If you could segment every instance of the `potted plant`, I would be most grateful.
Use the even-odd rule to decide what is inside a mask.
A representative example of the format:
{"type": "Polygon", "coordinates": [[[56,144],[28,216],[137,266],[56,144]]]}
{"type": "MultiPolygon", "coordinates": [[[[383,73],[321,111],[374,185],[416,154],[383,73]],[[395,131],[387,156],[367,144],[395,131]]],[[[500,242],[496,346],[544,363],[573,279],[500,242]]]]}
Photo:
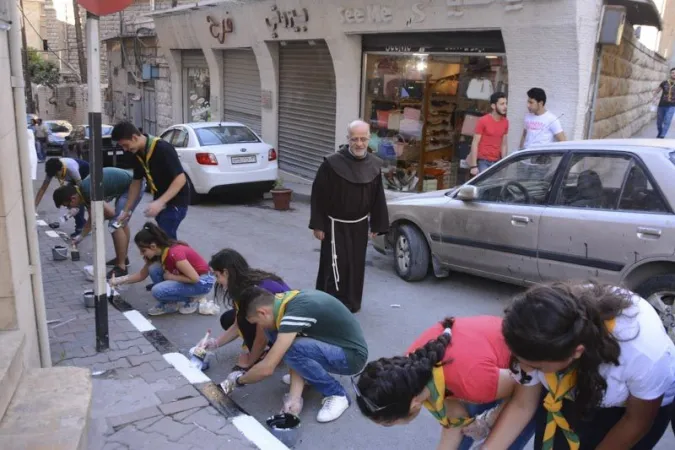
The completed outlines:
{"type": "Polygon", "coordinates": [[[279,177],[276,181],[274,186],[272,190],[270,191],[272,195],[275,210],[285,211],[290,209],[291,196],[293,191],[289,189],[284,186],[283,178],[279,177]]]}

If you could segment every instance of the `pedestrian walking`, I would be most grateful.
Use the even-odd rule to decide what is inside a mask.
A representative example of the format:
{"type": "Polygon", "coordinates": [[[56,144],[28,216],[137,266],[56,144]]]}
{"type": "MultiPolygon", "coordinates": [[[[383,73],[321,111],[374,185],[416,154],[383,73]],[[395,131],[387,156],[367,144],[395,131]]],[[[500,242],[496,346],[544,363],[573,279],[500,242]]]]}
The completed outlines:
{"type": "Polygon", "coordinates": [[[546,106],[547,96],[543,89],[534,87],[527,92],[528,99],[527,104],[528,113],[525,115],[523,133],[521,139],[519,149],[524,149],[529,148],[534,145],[548,144],[557,141],[565,141],[566,137],[559,120],[559,117],[547,110],[546,106]]]}
{"type": "MultiPolygon", "coordinates": [[[[67,183],[79,186],[83,180],[89,176],[90,170],[89,163],[80,159],[66,158],[52,158],[46,162],[45,167],[46,178],[36,194],[35,205],[36,210],[40,203],[52,180],[56,178],[61,187],[67,183]]],[[[78,213],[74,216],[75,224],[75,231],[70,237],[74,237],[82,232],[85,222],[85,207],[80,207],[78,213]]]]}
{"type": "Polygon", "coordinates": [[[268,341],[263,329],[248,322],[245,318],[238,314],[242,292],[251,286],[258,286],[273,294],[283,293],[292,290],[278,275],[258,269],[251,268],[245,258],[238,251],[231,249],[223,249],[212,256],[209,265],[216,278],[215,290],[215,299],[231,308],[220,316],[220,324],[225,331],[219,338],[212,338],[206,342],[206,349],[214,350],[233,341],[239,336],[243,339],[243,347],[249,351],[241,354],[238,359],[237,368],[245,370],[260,360],[263,356],[268,345],[268,341]]]}
{"type": "MultiPolygon", "coordinates": [[[[103,187],[103,196],[106,201],[115,201],[114,207],[104,202],[104,218],[109,221],[109,231],[111,232],[116,256],[106,264],[113,266],[107,277],[120,277],[128,274],[127,267],[129,263],[128,254],[128,248],[130,240],[130,230],[127,222],[121,219],[121,214],[123,210],[133,211],[141,201],[140,196],[132,203],[129,195],[129,191],[132,183],[132,176],[130,172],[119,168],[105,167],[103,171],[102,183],[103,187]]],[[[78,186],[73,184],[67,184],[56,189],[53,194],[53,199],[56,207],[90,209],[91,201],[91,178],[87,175],[78,186]]],[[[91,210],[81,233],[73,238],[73,244],[77,245],[91,232],[91,210]]]]}
{"type": "MultiPolygon", "coordinates": [[[[475,443],[471,435],[477,433],[486,436],[490,424],[506,402],[524,388],[512,379],[510,371],[511,354],[502,335],[502,318],[481,315],[481,317],[447,318],[424,331],[408,349],[405,355],[379,359],[367,364],[358,381],[352,378],[357,404],[364,416],[381,425],[407,424],[417,417],[424,406],[443,426],[438,449],[457,450],[469,450],[475,443]],[[490,410],[492,418],[482,418],[490,410]]],[[[515,442],[500,448],[520,450],[526,446],[534,433],[534,421],[514,434],[515,442]]]]}
{"type": "Polygon", "coordinates": [[[527,387],[522,396],[517,396],[505,406],[484,448],[505,448],[517,430],[522,429],[536,411],[535,449],[622,449],[645,450],[654,448],[668,427],[675,394],[675,348],[654,308],[644,299],[619,287],[590,284],[557,283],[534,287],[516,299],[506,311],[503,326],[505,340],[514,356],[513,374],[519,382],[527,387]],[[542,407],[542,389],[545,394],[542,407]]]}
{"type": "Polygon", "coordinates": [[[47,148],[47,142],[49,131],[47,127],[43,122],[42,118],[38,118],[35,124],[34,130],[36,141],[36,147],[38,154],[38,162],[45,162],[46,158],[47,148]]]}
{"type": "Polygon", "coordinates": [[[312,187],[311,200],[311,214],[309,226],[316,238],[321,241],[320,260],[316,288],[340,299],[354,314],[361,309],[365,272],[365,263],[369,232],[371,237],[388,232],[389,225],[388,214],[381,173],[382,160],[367,151],[370,138],[370,125],[357,119],[348,126],[349,144],[341,147],[337,153],[327,157],[318,170],[312,187]]]}
{"type": "Polygon", "coordinates": [[[197,311],[201,299],[212,290],[216,278],[210,272],[207,262],[193,249],[186,243],[172,239],[160,228],[152,222],[147,222],[135,236],[134,240],[140,251],[145,263],[142,269],[134,274],[111,279],[111,286],[117,286],[141,282],[149,276],[153,282],[152,295],[158,303],[155,307],[149,309],[148,314],[152,316],[156,316],[178,312],[182,314],[192,314],[197,311]]]}
{"type": "Polygon", "coordinates": [[[507,137],[509,126],[509,122],[506,116],[507,112],[507,98],[505,93],[501,92],[496,92],[491,95],[490,100],[491,112],[481,117],[477,122],[470,152],[467,161],[470,167],[470,174],[474,176],[486,170],[508,154],[507,137]]]}
{"type": "Polygon", "coordinates": [[[240,301],[240,314],[244,314],[248,321],[265,329],[269,340],[273,345],[263,360],[254,365],[247,371],[233,371],[221,385],[227,394],[235,388],[258,382],[272,375],[282,359],[291,370],[290,392],[285,396],[282,411],[296,415],[300,415],[303,405],[302,394],[306,382],[323,395],[322,406],[316,418],[321,423],[337,420],[349,407],[349,399],[343,386],[330,374],[351,375],[358,373],[364,365],[368,356],[368,349],[359,323],[344,305],[336,298],[324,292],[312,290],[287,292],[276,296],[259,287],[250,287],[242,293],[240,301]]]}
{"type": "MultiPolygon", "coordinates": [[[[146,179],[153,196],[153,201],[145,210],[146,217],[154,218],[161,229],[172,239],[177,239],[177,229],[187,213],[189,198],[189,188],[186,177],[175,148],[169,143],[157,137],[143,134],[130,122],[124,121],[117,124],[113,129],[111,136],[112,140],[117,142],[124,150],[136,156],[133,160],[133,181],[129,196],[132,203],[142,195],[141,180],[146,179]]],[[[131,210],[123,210],[121,218],[127,221],[131,210]]]]}
{"type": "Polygon", "coordinates": [[[657,129],[658,131],[657,138],[665,139],[667,135],[674,116],[675,116],[675,66],[670,71],[670,77],[661,83],[654,93],[654,97],[656,100],[660,95],[660,99],[657,110],[657,129]]]}

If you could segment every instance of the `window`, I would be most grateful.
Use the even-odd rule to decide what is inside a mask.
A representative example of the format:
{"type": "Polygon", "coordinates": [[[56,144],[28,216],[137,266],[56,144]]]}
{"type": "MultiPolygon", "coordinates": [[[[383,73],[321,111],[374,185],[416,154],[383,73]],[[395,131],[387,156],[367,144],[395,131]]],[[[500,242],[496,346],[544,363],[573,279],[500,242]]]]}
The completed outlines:
{"type": "Polygon", "coordinates": [[[552,186],[555,175],[563,156],[557,153],[539,153],[522,155],[488,172],[473,184],[479,189],[479,201],[544,205],[549,192],[552,186]]]}
{"type": "Polygon", "coordinates": [[[189,142],[189,136],[188,132],[184,129],[177,129],[172,139],[171,143],[177,148],[183,148],[188,146],[189,142]]]}
{"type": "Polygon", "coordinates": [[[556,205],[561,205],[582,208],[607,209],[612,210],[616,209],[623,184],[632,162],[632,157],[628,155],[603,155],[575,154],[570,162],[569,169],[564,177],[560,192],[557,197],[556,205]]]}
{"type": "Polygon", "coordinates": [[[249,128],[241,126],[223,126],[221,127],[213,127],[199,128],[195,130],[198,139],[201,146],[206,146],[251,143],[257,143],[261,141],[256,136],[249,128]]]}
{"type": "Polygon", "coordinates": [[[208,122],[211,116],[210,109],[210,80],[208,68],[185,68],[185,75],[187,95],[186,101],[188,121],[193,122],[208,122]]]}
{"type": "Polygon", "coordinates": [[[627,175],[619,203],[619,210],[628,211],[657,212],[668,212],[665,203],[660,194],[651,184],[648,177],[643,169],[637,164],[633,164],[627,175]]]}
{"type": "Polygon", "coordinates": [[[162,139],[170,143],[172,142],[173,134],[177,131],[173,129],[167,131],[161,135],[161,139],[162,139]]]}

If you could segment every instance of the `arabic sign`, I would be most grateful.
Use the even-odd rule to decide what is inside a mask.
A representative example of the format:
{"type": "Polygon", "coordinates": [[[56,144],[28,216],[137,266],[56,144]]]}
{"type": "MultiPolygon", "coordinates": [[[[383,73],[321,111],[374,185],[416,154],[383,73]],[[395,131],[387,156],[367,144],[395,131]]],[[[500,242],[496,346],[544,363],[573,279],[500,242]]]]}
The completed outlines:
{"type": "Polygon", "coordinates": [[[307,25],[309,20],[309,16],[307,8],[298,8],[287,10],[280,10],[276,5],[271,7],[271,13],[265,19],[265,23],[272,33],[272,38],[277,38],[279,29],[284,29],[296,32],[297,33],[309,31],[307,25]]]}
{"type": "Polygon", "coordinates": [[[233,33],[233,24],[232,20],[228,17],[219,21],[211,16],[207,16],[207,22],[209,25],[210,32],[213,37],[222,45],[225,41],[225,37],[227,33],[233,33]]]}

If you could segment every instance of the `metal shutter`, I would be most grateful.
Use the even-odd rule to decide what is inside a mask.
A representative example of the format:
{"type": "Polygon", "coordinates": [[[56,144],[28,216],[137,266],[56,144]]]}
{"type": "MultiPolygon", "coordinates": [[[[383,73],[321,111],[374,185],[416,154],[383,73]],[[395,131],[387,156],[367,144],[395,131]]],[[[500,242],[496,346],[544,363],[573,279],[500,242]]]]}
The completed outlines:
{"type": "Polygon", "coordinates": [[[280,164],[283,169],[296,174],[313,178],[324,157],[335,152],[335,116],[336,96],[335,73],[330,52],[324,41],[316,41],[315,46],[305,42],[290,42],[280,47],[279,76],[279,142],[280,164]]]}
{"type": "Polygon", "coordinates": [[[252,50],[248,49],[240,49],[236,50],[225,50],[224,55],[224,88],[223,92],[224,104],[223,121],[233,121],[242,123],[252,128],[256,133],[261,134],[261,84],[259,71],[256,58],[252,50]]]}
{"type": "Polygon", "coordinates": [[[208,68],[208,64],[202,50],[182,50],[182,67],[189,67],[208,68]]]}

